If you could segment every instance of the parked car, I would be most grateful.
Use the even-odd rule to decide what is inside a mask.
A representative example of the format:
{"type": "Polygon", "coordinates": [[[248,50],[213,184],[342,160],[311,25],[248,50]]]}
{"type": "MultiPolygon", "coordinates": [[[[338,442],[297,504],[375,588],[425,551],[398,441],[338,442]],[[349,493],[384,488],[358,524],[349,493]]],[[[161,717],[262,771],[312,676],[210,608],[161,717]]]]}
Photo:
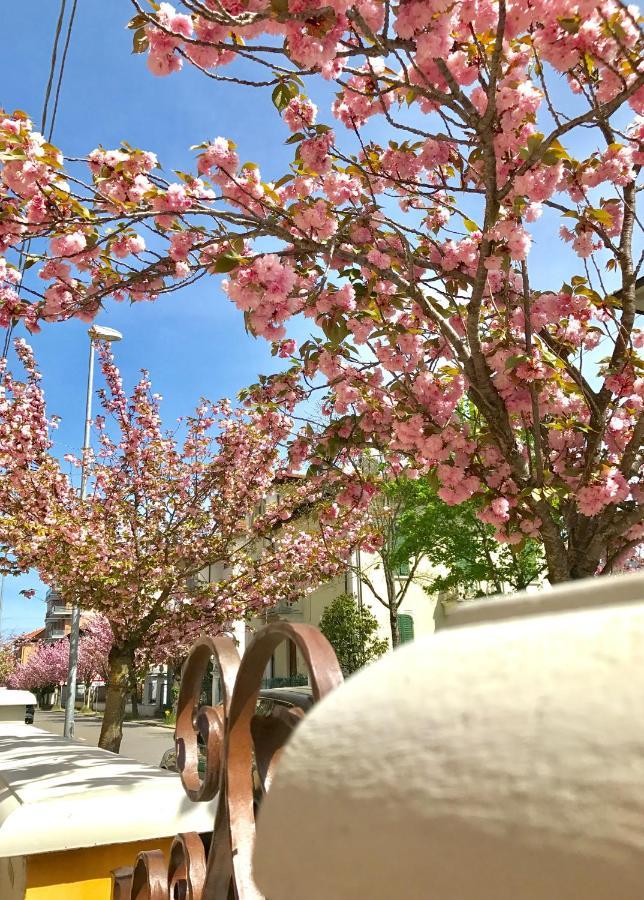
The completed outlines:
{"type": "MultiPolygon", "coordinates": [[[[313,704],[312,688],[306,686],[261,689],[251,727],[255,742],[267,731],[279,732],[285,729],[291,730],[302,715],[308,711],[313,704]]],[[[255,759],[253,770],[254,789],[256,800],[260,798],[265,784],[270,776],[270,760],[255,759]]],[[[166,750],[160,762],[160,768],[175,772],[178,771],[175,747],[166,750]]],[[[202,777],[205,770],[205,749],[202,737],[198,735],[199,755],[198,771],[202,777]]]]}

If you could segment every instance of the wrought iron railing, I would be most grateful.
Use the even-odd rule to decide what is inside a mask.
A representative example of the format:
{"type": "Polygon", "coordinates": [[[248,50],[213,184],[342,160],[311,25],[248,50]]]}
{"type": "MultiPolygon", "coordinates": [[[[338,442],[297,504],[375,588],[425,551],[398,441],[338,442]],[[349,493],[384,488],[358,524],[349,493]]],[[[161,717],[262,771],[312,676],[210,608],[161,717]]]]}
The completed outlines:
{"type": "Polygon", "coordinates": [[[341,684],[343,677],[333,650],[322,634],[313,626],[277,621],[258,631],[241,659],[229,636],[203,637],[194,644],[183,668],[175,734],[177,762],[185,791],[193,802],[208,801],[219,795],[212,835],[178,834],[172,844],[168,866],[161,851],[140,852],[132,869],[114,870],[112,900],[263,900],[252,878],[252,858],[258,797],[268,791],[280,753],[304,712],[294,706],[288,718],[259,717],[254,713],[264,673],[276,648],[287,639],[295,643],[307,666],[314,702],[341,684]],[[198,706],[202,683],[212,657],[220,673],[223,700],[219,706],[198,706]],[[200,776],[198,734],[202,736],[206,749],[206,771],[200,776]]]}

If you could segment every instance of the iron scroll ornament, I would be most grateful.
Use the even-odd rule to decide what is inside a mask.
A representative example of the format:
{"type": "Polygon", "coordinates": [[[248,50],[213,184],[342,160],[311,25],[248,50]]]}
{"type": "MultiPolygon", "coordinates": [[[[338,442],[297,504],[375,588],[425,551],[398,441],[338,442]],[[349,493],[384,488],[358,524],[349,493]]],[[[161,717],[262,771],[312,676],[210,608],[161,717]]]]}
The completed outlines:
{"type": "Polygon", "coordinates": [[[343,683],[343,677],[333,649],[321,632],[310,625],[280,622],[271,623],[256,634],[241,659],[233,640],[229,636],[202,637],[193,645],[183,667],[175,733],[177,763],[186,795],[195,803],[219,797],[212,836],[208,846],[197,833],[178,834],[173,841],[168,868],[160,851],[147,851],[138,855],[134,869],[113,872],[113,897],[134,900],[264,900],[252,878],[252,857],[255,835],[255,809],[253,764],[263,792],[269,791],[274,768],[289,737],[304,713],[294,709],[282,718],[256,716],[255,711],[264,671],[277,647],[286,640],[292,641],[300,652],[308,670],[314,703],[343,683]],[[212,658],[219,671],[223,702],[218,707],[198,706],[202,683],[212,658]],[[203,738],[206,750],[205,771],[202,777],[199,772],[198,734],[203,738]]]}

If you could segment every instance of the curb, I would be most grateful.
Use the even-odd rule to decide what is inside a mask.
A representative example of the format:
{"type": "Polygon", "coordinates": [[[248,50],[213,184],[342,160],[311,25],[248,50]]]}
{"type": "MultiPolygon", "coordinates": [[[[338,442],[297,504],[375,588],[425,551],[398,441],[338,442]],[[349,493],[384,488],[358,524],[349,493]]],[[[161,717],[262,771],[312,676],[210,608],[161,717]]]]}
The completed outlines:
{"type": "Polygon", "coordinates": [[[124,725],[128,724],[143,725],[149,725],[155,727],[162,728],[167,730],[174,731],[175,725],[166,723],[158,720],[145,718],[143,719],[129,719],[125,720],[124,725]]]}

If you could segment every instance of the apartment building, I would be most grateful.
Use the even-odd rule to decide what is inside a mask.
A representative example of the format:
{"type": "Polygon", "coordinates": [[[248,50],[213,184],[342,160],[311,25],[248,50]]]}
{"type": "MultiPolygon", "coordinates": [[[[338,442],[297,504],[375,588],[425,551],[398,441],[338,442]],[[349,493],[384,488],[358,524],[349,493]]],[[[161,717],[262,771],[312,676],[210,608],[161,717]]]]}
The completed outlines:
{"type": "Polygon", "coordinates": [[[49,642],[55,640],[65,637],[71,632],[72,608],[71,604],[67,604],[56,589],[50,588],[46,595],[45,629],[44,640],[49,642]]]}

